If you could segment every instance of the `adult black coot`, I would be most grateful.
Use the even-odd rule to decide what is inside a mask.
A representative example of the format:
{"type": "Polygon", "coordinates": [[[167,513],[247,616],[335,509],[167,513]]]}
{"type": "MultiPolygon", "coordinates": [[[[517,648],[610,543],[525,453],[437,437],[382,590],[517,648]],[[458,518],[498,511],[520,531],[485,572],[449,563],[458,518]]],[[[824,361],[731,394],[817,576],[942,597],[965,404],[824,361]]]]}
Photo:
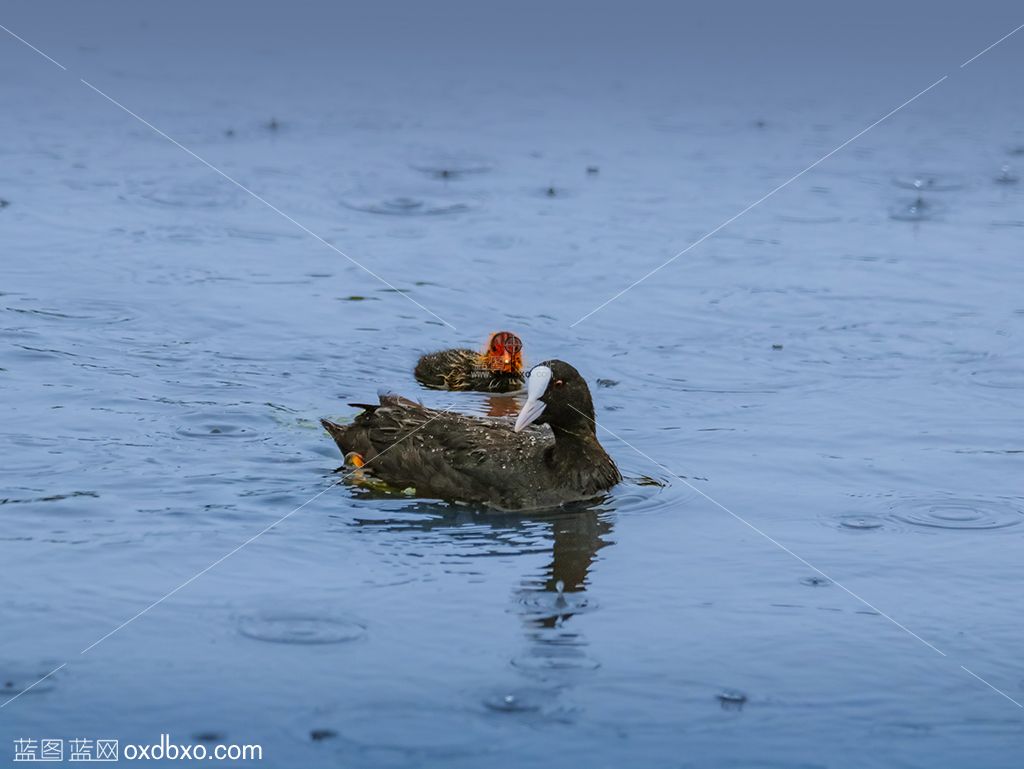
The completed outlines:
{"type": "Polygon", "coordinates": [[[447,390],[497,392],[509,392],[521,389],[524,380],[523,371],[522,342],[518,336],[508,330],[492,333],[483,352],[467,349],[450,349],[423,355],[417,363],[414,373],[418,381],[430,388],[447,390]]]}
{"type": "Polygon", "coordinates": [[[503,509],[545,508],[596,497],[622,480],[617,467],[596,438],[593,401],[587,384],[574,367],[560,360],[550,360],[531,369],[527,381],[527,401],[514,422],[510,419],[474,417],[430,409],[396,395],[381,395],[377,405],[352,404],[365,409],[350,425],[340,425],[325,419],[320,420],[347,459],[389,484],[401,488],[414,487],[417,496],[486,504],[503,509]]]}

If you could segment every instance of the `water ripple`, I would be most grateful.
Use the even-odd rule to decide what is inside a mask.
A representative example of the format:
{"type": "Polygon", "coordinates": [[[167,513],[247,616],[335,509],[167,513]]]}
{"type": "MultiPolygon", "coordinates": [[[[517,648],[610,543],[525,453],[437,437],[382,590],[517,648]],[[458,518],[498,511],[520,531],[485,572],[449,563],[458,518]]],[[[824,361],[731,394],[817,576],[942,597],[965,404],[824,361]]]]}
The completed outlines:
{"type": "Polygon", "coordinates": [[[145,202],[164,207],[190,209],[238,209],[245,203],[245,193],[215,176],[187,181],[173,179],[162,182],[144,182],[133,185],[130,189],[130,194],[145,202]]]}
{"type": "Polygon", "coordinates": [[[457,214],[470,210],[472,207],[469,203],[437,198],[430,199],[418,197],[402,196],[396,196],[382,199],[352,198],[342,200],[340,204],[349,209],[366,213],[404,217],[433,216],[439,216],[457,214]]]}
{"type": "Polygon", "coordinates": [[[1017,527],[1024,522],[1024,511],[1019,502],[1004,499],[964,498],[942,496],[921,498],[906,497],[893,500],[890,504],[889,519],[896,522],[926,529],[953,531],[976,531],[1005,530],[1017,527]]]}
{"type": "Polygon", "coordinates": [[[241,635],[256,640],[275,643],[307,645],[338,644],[360,639],[366,632],[366,626],[349,618],[325,615],[319,612],[300,613],[288,612],[264,613],[243,616],[238,619],[237,629],[241,635]]]}

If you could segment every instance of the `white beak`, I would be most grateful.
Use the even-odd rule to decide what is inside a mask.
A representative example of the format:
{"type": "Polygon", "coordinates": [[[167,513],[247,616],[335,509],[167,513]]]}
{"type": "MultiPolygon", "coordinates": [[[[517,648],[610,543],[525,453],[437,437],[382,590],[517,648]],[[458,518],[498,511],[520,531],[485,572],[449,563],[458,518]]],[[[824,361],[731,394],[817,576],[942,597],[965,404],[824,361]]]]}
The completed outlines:
{"type": "Polygon", "coordinates": [[[552,372],[549,367],[542,365],[537,365],[529,372],[527,388],[527,400],[517,418],[514,429],[518,433],[534,422],[544,411],[546,404],[541,399],[546,392],[552,377],[552,372]]]}

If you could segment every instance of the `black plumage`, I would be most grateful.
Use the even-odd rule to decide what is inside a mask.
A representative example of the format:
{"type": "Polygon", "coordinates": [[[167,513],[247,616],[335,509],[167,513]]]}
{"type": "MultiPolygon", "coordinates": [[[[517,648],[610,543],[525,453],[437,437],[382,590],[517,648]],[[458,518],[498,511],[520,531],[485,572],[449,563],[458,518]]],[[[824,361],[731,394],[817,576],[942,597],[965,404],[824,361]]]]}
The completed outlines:
{"type": "Polygon", "coordinates": [[[486,504],[503,509],[544,508],[595,497],[622,480],[617,467],[596,438],[593,404],[587,384],[571,365],[555,359],[535,367],[527,401],[515,425],[511,419],[474,417],[430,409],[396,395],[381,395],[379,404],[367,405],[349,426],[321,420],[345,456],[355,451],[365,464],[365,470],[398,488],[414,487],[417,496],[486,504]]]}

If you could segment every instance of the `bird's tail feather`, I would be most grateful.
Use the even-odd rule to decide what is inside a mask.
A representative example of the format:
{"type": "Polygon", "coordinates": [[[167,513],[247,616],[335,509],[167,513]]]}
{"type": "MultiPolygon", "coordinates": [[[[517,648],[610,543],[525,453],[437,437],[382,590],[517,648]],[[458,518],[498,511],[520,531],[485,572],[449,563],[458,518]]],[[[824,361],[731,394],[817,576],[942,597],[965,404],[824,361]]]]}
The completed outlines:
{"type": "Polygon", "coordinates": [[[342,449],[343,448],[342,441],[344,433],[345,427],[326,418],[321,418],[320,423],[342,449]]]}

